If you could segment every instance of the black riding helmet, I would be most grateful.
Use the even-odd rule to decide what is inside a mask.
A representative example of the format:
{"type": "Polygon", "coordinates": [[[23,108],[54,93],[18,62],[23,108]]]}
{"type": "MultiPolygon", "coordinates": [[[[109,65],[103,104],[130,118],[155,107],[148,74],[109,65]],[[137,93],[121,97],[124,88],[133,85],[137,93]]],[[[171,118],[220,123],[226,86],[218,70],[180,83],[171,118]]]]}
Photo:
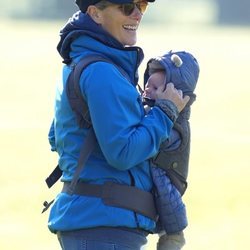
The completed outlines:
{"type": "MultiPolygon", "coordinates": [[[[102,0],[75,0],[76,3],[81,11],[84,13],[87,11],[88,6],[93,5],[94,5],[102,0]]],[[[132,3],[135,1],[131,0],[107,0],[110,2],[116,4],[132,3]]],[[[145,0],[148,2],[153,2],[156,0],[145,0]]]]}

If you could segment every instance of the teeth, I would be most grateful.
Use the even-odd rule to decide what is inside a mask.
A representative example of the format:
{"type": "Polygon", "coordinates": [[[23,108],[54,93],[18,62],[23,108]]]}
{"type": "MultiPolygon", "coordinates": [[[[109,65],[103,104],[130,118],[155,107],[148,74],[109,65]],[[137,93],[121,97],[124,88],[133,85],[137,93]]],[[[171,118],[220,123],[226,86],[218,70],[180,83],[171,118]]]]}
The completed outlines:
{"type": "Polygon", "coordinates": [[[136,30],[137,28],[137,26],[131,25],[125,25],[123,26],[125,29],[132,30],[136,30]]]}

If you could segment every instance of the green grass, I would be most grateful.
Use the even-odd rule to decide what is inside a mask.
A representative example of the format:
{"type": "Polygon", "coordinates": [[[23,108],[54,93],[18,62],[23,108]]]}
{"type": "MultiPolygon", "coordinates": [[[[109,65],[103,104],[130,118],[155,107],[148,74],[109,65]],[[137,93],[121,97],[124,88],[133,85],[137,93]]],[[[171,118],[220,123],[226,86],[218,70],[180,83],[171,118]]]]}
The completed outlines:
{"type": "MultiPolygon", "coordinates": [[[[156,25],[141,27],[139,43],[144,49],[146,59],[171,49],[176,50],[187,50],[196,55],[201,67],[201,73],[196,93],[197,99],[193,106],[191,122],[192,128],[192,150],[190,166],[189,187],[184,199],[188,210],[189,226],[185,231],[187,240],[184,250],[230,250],[250,248],[248,237],[250,220],[249,213],[250,201],[248,192],[250,188],[249,178],[250,174],[249,156],[250,152],[250,132],[249,103],[250,86],[249,82],[250,56],[250,30],[246,28],[197,27],[192,29],[186,26],[161,27],[156,25]]],[[[51,250],[59,249],[56,237],[47,230],[47,214],[41,214],[42,202],[46,199],[52,199],[60,188],[60,184],[52,190],[47,190],[44,179],[56,163],[57,156],[50,152],[47,140],[47,132],[53,112],[53,100],[55,85],[60,76],[61,59],[55,50],[61,23],[51,23],[13,22],[1,21],[0,28],[2,32],[0,67],[0,107],[1,117],[0,128],[1,164],[0,187],[2,199],[0,206],[0,249],[51,250]]],[[[147,249],[154,249],[156,236],[150,238],[147,249]]],[[[140,74],[145,66],[144,61],[140,74]]]]}

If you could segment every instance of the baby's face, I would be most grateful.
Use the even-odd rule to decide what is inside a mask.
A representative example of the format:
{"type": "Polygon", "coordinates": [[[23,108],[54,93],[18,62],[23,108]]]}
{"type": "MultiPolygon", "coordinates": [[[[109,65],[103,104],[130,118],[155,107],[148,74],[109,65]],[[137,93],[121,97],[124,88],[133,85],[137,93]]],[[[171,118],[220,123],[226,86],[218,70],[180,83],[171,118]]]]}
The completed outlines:
{"type": "Polygon", "coordinates": [[[145,86],[145,90],[144,91],[143,96],[151,99],[156,100],[156,90],[161,86],[165,84],[165,72],[161,71],[160,72],[156,72],[151,75],[148,80],[145,86]]]}

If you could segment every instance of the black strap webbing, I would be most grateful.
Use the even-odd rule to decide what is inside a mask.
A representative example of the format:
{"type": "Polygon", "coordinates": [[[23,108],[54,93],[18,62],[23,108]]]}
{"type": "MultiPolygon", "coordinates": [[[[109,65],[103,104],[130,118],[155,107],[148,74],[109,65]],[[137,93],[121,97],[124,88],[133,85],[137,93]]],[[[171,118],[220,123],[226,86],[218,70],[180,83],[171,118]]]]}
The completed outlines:
{"type": "Polygon", "coordinates": [[[50,188],[59,180],[62,175],[62,171],[59,166],[58,164],[55,169],[52,172],[46,179],[47,180],[45,180],[48,187],[49,188],[50,188]]]}
{"type": "Polygon", "coordinates": [[[78,160],[76,169],[74,173],[73,178],[68,189],[67,193],[71,195],[73,194],[77,183],[80,175],[84,167],[87,160],[93,149],[96,144],[96,139],[93,127],[91,127],[88,132],[84,142],[82,146],[80,151],[80,155],[78,160]]]}

